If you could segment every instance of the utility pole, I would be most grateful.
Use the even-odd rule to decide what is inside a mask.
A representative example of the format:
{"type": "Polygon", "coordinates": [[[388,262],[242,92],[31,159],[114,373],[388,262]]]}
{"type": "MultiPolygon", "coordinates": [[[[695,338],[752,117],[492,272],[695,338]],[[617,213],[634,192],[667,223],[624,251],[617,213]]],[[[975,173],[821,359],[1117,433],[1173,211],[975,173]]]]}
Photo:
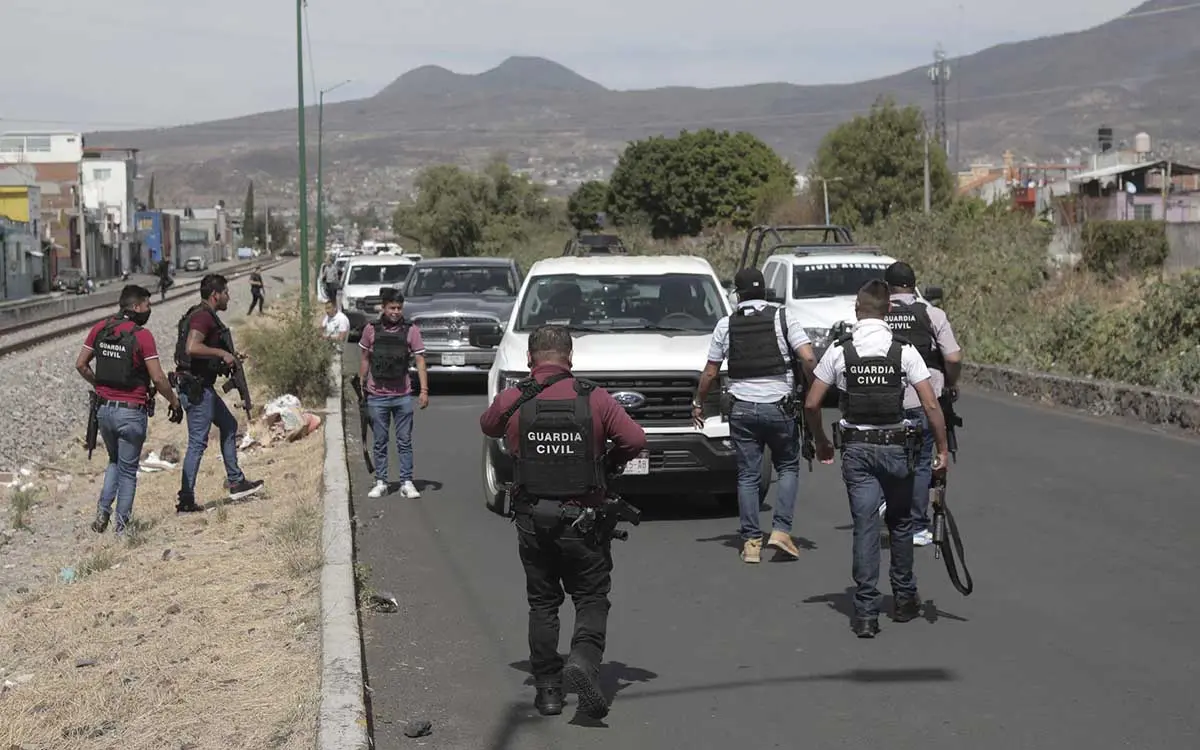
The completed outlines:
{"type": "Polygon", "coordinates": [[[85,170],[83,156],[81,152],[78,172],[77,201],[78,218],[77,225],[77,230],[80,246],[80,268],[84,279],[89,275],[89,266],[87,234],[86,210],[84,198],[84,178],[85,170]]]}
{"type": "Polygon", "coordinates": [[[326,233],[324,225],[323,192],[323,102],[325,94],[329,93],[336,89],[349,83],[348,79],[319,92],[318,120],[317,197],[317,234],[318,258],[323,262],[326,255],[326,233]]]}
{"type": "Polygon", "coordinates": [[[925,128],[924,133],[924,199],[923,206],[925,214],[931,214],[931,185],[930,162],[930,137],[928,128],[925,128]]]}
{"type": "Polygon", "coordinates": [[[270,256],[271,248],[270,217],[270,213],[269,204],[265,208],[265,226],[264,230],[265,238],[265,244],[266,254],[270,256]]]}
{"type": "Polygon", "coordinates": [[[296,26],[298,90],[298,115],[299,201],[299,220],[301,267],[301,309],[306,316],[310,310],[310,291],[307,200],[306,138],[304,91],[303,22],[304,18],[303,9],[307,0],[296,0],[296,26]]]}
{"type": "Polygon", "coordinates": [[[828,182],[841,182],[842,178],[838,177],[834,178],[827,178],[818,176],[814,178],[822,181],[823,189],[825,224],[828,225],[831,223],[831,218],[828,191],[828,182]]]}
{"type": "Polygon", "coordinates": [[[935,89],[935,121],[934,134],[936,141],[945,153],[949,154],[950,149],[947,128],[946,99],[948,83],[951,74],[945,52],[940,44],[934,50],[934,63],[928,70],[928,76],[935,89]]]}

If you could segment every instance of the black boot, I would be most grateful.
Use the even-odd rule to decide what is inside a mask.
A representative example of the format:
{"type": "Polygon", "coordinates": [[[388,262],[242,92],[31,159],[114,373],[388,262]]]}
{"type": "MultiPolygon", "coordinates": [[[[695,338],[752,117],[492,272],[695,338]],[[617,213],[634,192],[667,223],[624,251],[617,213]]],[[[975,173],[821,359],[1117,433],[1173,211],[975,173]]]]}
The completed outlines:
{"type": "Polygon", "coordinates": [[[922,602],[919,596],[915,596],[911,598],[895,598],[895,607],[892,619],[896,622],[901,623],[908,622],[922,615],[922,602]]]}
{"type": "Polygon", "coordinates": [[[577,694],[579,710],[593,719],[602,719],[608,714],[609,706],[599,684],[599,666],[574,651],[569,657],[563,671],[563,678],[569,688],[577,694]]]}
{"type": "Polygon", "coordinates": [[[561,682],[554,682],[536,686],[535,707],[542,716],[553,716],[561,714],[564,706],[564,697],[561,682]]]}
{"type": "Polygon", "coordinates": [[[855,617],[851,623],[851,628],[858,638],[866,639],[873,638],[881,631],[878,623],[878,619],[874,617],[867,618],[859,617],[855,617]]]}
{"type": "Polygon", "coordinates": [[[110,512],[102,510],[98,510],[94,521],[91,527],[94,532],[102,534],[108,527],[110,519],[110,512]]]}

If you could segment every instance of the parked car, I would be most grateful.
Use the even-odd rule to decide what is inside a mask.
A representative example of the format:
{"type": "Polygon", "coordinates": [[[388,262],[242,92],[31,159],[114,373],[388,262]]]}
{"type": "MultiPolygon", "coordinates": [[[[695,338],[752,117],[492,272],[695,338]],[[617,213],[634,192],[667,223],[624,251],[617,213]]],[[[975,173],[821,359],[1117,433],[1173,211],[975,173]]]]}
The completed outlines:
{"type": "Polygon", "coordinates": [[[54,290],[72,292],[76,294],[83,294],[87,292],[86,279],[81,268],[60,268],[57,274],[54,278],[52,286],[54,290]]]}
{"type": "Polygon", "coordinates": [[[184,270],[190,272],[197,272],[207,270],[209,266],[208,261],[204,256],[198,255],[194,255],[185,260],[184,270]]]}
{"type": "Polygon", "coordinates": [[[522,281],[522,273],[516,261],[504,258],[476,258],[442,258],[421,260],[413,267],[403,288],[405,317],[417,324],[425,345],[427,370],[431,376],[486,376],[497,353],[494,348],[478,348],[470,345],[467,334],[471,325],[483,322],[506,326],[522,281]]]}

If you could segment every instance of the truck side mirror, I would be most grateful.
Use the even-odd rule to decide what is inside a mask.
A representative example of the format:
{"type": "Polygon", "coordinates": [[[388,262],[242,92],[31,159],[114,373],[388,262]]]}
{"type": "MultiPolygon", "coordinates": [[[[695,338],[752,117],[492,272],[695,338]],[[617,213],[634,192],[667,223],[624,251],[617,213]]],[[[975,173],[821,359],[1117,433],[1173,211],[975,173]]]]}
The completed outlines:
{"type": "Polygon", "coordinates": [[[766,301],[773,303],[782,303],[786,301],[780,296],[776,290],[772,289],[767,289],[764,294],[766,301]]]}
{"type": "Polygon", "coordinates": [[[938,286],[930,286],[924,290],[923,295],[932,305],[940,307],[944,298],[944,292],[942,287],[938,286]]]}
{"type": "Polygon", "coordinates": [[[503,331],[499,325],[495,323],[477,323],[470,326],[468,330],[468,339],[470,346],[478,348],[493,348],[498,347],[503,337],[503,331]]]}

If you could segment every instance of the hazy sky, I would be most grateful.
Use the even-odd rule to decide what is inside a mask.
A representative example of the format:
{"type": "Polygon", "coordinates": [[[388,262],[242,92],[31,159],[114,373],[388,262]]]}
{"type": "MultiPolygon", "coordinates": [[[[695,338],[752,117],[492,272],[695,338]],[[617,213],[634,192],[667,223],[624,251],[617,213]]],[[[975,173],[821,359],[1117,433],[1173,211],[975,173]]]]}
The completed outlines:
{"type": "MultiPolygon", "coordinates": [[[[676,85],[714,86],[773,81],[804,83],[848,82],[881,76],[927,63],[938,40],[951,56],[1001,43],[1086,28],[1116,17],[1140,4],[1140,0],[856,0],[836,3],[787,0],[612,0],[584,3],[567,0],[309,0],[313,69],[320,89],[350,78],[353,82],[327,97],[331,101],[369,96],[403,72],[423,64],[438,64],[460,73],[476,73],[494,66],[511,54],[551,58],[610,88],[624,89],[676,85]]],[[[98,129],[176,125],[294,106],[297,86],[294,3],[289,0],[104,0],[0,0],[6,64],[17,71],[0,85],[0,131],[38,127],[98,129]]],[[[311,97],[311,76],[306,72],[306,95],[311,97]]]]}

